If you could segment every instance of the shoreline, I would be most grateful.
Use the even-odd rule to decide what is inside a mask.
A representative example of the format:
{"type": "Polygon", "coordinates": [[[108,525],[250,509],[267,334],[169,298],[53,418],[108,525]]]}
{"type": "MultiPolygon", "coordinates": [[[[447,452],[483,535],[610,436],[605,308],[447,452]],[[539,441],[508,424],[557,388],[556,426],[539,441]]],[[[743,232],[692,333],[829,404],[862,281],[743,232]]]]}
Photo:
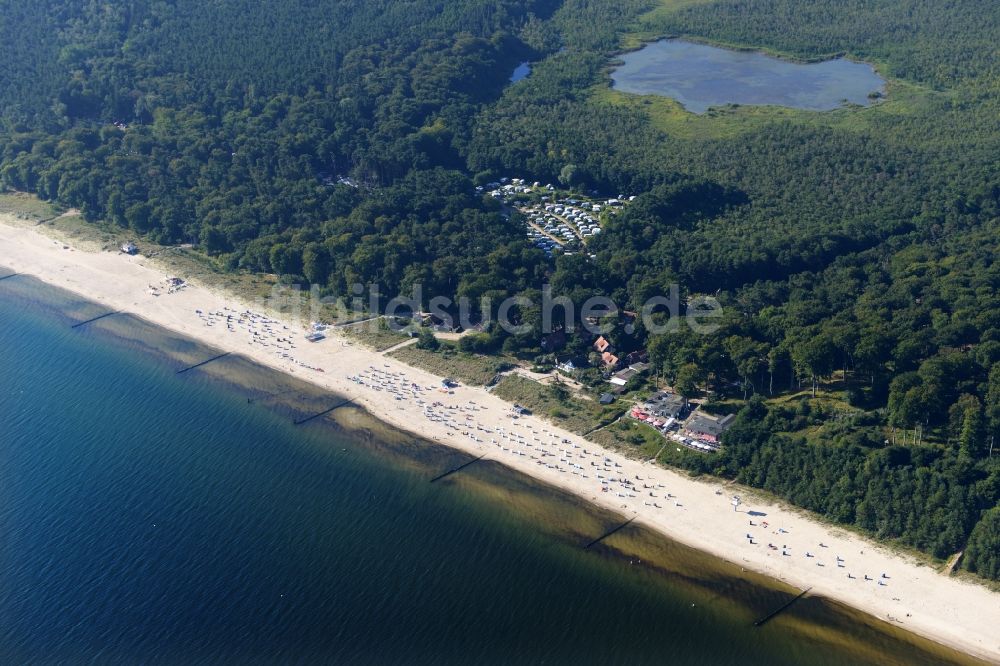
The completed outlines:
{"type": "Polygon", "coordinates": [[[209,326],[196,311],[213,312],[233,307],[242,312],[248,307],[226,294],[192,284],[178,292],[155,297],[146,292],[149,284],[161,283],[166,274],[150,259],[107,252],[88,252],[16,223],[12,217],[0,214],[0,263],[9,268],[175,332],[344,396],[380,421],[421,438],[491,460],[627,518],[670,539],[820,596],[835,600],[885,621],[894,618],[892,625],[988,661],[1000,662],[1000,643],[993,631],[1000,623],[1000,596],[982,586],[950,577],[862,537],[823,524],[785,506],[754,500],[735,512],[721,480],[695,480],[654,464],[630,460],[534,416],[510,419],[510,405],[481,388],[460,386],[451,394],[437,392],[441,378],[375,351],[364,349],[332,330],[321,343],[305,343],[302,332],[287,325],[296,345],[286,358],[253,342],[253,338],[223,324],[209,326]],[[391,373],[394,392],[418,385],[424,402],[440,402],[452,408],[454,418],[440,409],[439,420],[430,420],[416,400],[393,399],[388,379],[374,379],[391,373]],[[612,460],[610,477],[626,477],[636,486],[660,487],[653,507],[640,487],[631,497],[620,484],[604,493],[596,474],[609,475],[595,464],[612,460]],[[790,554],[768,549],[765,543],[777,540],[790,554]],[[367,386],[348,378],[367,371],[367,386]],[[754,533],[755,545],[747,541],[746,533],[754,533]],[[535,456],[544,448],[551,452],[545,457],[535,456]],[[460,417],[462,428],[450,426],[460,417]],[[833,558],[844,557],[843,567],[833,558]]]}

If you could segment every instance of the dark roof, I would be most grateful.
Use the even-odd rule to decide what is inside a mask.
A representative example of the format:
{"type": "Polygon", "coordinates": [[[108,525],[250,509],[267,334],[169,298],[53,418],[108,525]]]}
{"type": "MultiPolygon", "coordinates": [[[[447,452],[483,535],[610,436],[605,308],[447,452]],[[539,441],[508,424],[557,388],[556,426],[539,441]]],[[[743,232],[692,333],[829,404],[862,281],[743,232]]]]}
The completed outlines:
{"type": "Polygon", "coordinates": [[[681,396],[677,394],[664,391],[651,395],[644,404],[653,415],[667,417],[677,417],[683,412],[686,406],[686,400],[681,396]]]}
{"type": "Polygon", "coordinates": [[[611,404],[615,400],[615,396],[610,393],[603,393],[599,399],[600,404],[605,404],[603,405],[611,404]]]}
{"type": "Polygon", "coordinates": [[[627,381],[632,377],[638,374],[638,372],[632,368],[627,368],[618,372],[613,375],[616,378],[623,379],[627,381]]]}
{"type": "Polygon", "coordinates": [[[719,418],[704,414],[699,413],[692,416],[684,427],[689,431],[709,435],[717,437],[726,431],[736,417],[732,414],[719,418]]]}

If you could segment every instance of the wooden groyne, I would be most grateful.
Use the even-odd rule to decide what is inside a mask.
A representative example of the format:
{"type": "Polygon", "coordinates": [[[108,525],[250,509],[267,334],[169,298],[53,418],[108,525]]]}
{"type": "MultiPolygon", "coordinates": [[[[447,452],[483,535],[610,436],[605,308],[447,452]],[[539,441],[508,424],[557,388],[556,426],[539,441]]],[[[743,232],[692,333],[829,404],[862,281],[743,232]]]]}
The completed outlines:
{"type": "Polygon", "coordinates": [[[0,281],[20,275],[20,273],[13,273],[8,275],[0,277],[0,281]]]}
{"type": "Polygon", "coordinates": [[[796,596],[768,614],[757,620],[753,623],[753,626],[758,627],[763,625],[779,614],[790,608],[793,604],[806,595],[811,589],[811,587],[804,590],[796,596]]]}
{"type": "Polygon", "coordinates": [[[300,425],[328,414],[339,408],[353,403],[352,399],[346,399],[327,409],[299,420],[294,421],[294,425],[300,425]]]}
{"type": "Polygon", "coordinates": [[[182,374],[227,356],[233,352],[226,352],[182,369],[177,372],[177,374],[182,374]]]}
{"type": "Polygon", "coordinates": [[[120,313],[119,311],[112,311],[75,324],[70,327],[74,329],[85,325],[92,322],[120,313]]]}
{"type": "Polygon", "coordinates": [[[298,392],[298,389],[289,389],[285,390],[264,394],[255,398],[251,397],[247,397],[247,403],[250,404],[255,402],[264,401],[280,396],[298,392]]]}
{"type": "Polygon", "coordinates": [[[435,477],[430,480],[430,484],[439,480],[458,472],[467,467],[481,460],[487,456],[484,454],[459,466],[444,472],[435,477]]]}
{"type": "Polygon", "coordinates": [[[632,518],[608,531],[588,543],[583,547],[585,550],[609,537],[619,531],[633,522],[637,518],[633,517],[632,518]]]}

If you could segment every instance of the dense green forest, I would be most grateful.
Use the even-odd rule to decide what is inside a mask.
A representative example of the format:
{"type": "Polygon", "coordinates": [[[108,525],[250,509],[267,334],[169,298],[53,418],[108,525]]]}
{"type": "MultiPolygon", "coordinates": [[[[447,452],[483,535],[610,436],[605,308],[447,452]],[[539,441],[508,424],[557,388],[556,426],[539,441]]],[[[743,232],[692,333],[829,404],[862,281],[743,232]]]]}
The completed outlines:
{"type": "MultiPolygon", "coordinates": [[[[221,266],[321,284],[328,295],[344,295],[351,283],[377,282],[390,295],[421,282],[426,296],[537,295],[542,283],[581,301],[597,292],[634,308],[678,282],[686,295],[714,293],[726,309],[721,329],[710,335],[612,332],[619,349],[647,349],[656,372],[684,393],[701,394],[742,414],[720,453],[684,459],[689,467],[763,488],[829,518],[943,557],[965,548],[964,567],[990,579],[1000,578],[1000,449],[991,451],[1000,427],[1000,271],[995,260],[1000,222],[1000,6],[983,0],[745,1],[600,0],[318,1],[0,0],[0,185],[80,208],[85,216],[164,243],[193,243],[221,266]],[[810,59],[842,54],[875,62],[891,79],[888,103],[824,114],[723,111],[700,122],[716,131],[682,135],[659,123],[652,106],[608,102],[609,64],[628,36],[682,35],[810,59]],[[527,242],[520,222],[473,188],[506,175],[557,183],[569,173],[575,188],[637,196],[589,245],[595,257],[563,256],[551,261],[527,242]],[[532,61],[532,76],[510,85],[510,72],[524,60],[532,61]]],[[[524,311],[532,332],[512,337],[497,329],[469,338],[468,346],[531,358],[541,353],[538,321],[524,311]]],[[[585,350],[591,341],[580,336],[569,349],[585,350]]]]}

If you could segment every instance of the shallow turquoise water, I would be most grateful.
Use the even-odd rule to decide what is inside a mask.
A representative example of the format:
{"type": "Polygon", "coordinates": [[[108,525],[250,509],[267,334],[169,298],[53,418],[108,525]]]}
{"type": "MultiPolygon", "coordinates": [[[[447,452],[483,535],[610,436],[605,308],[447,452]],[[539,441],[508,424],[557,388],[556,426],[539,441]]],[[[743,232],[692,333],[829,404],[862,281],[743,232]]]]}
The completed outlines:
{"type": "Polygon", "coordinates": [[[584,552],[580,545],[618,520],[494,465],[482,464],[433,485],[427,480],[464,456],[385,430],[358,412],[296,428],[293,417],[330,403],[331,397],[233,357],[178,376],[177,370],[215,352],[124,315],[71,330],[70,324],[100,314],[103,308],[21,277],[0,282],[0,600],[0,664],[488,663],[763,664],[938,663],[949,656],[867,622],[839,607],[811,598],[760,630],[750,623],[789,595],[726,564],[639,530],[624,529],[603,546],[584,552]]]}
{"type": "Polygon", "coordinates": [[[836,109],[846,102],[861,105],[870,105],[869,93],[884,91],[885,82],[870,65],[841,58],[816,63],[802,64],[771,57],[758,52],[737,51],[672,39],[652,43],[620,57],[624,64],[614,70],[611,76],[614,88],[628,93],[661,95],[675,99],[691,112],[701,114],[711,107],[729,104],[752,105],[774,105],[817,111],[836,109]]]}

